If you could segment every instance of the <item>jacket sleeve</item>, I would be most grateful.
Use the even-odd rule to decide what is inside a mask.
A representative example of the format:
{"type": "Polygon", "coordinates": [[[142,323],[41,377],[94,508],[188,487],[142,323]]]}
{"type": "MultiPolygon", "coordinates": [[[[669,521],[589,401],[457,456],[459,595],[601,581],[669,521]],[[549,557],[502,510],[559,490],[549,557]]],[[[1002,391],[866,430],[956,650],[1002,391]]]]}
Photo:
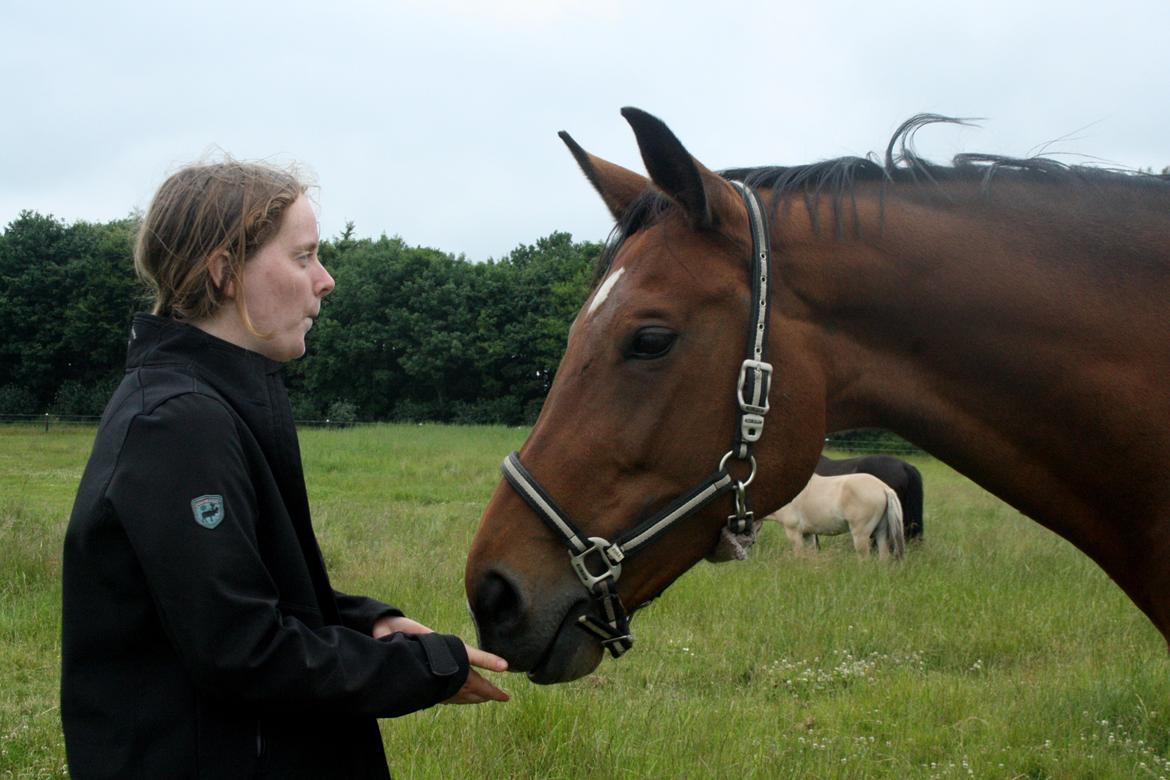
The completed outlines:
{"type": "Polygon", "coordinates": [[[384,617],[405,615],[401,610],[372,598],[345,594],[338,591],[334,591],[335,598],[343,625],[361,633],[371,635],[375,622],[384,617]]]}
{"type": "MultiPolygon", "coordinates": [[[[451,697],[461,686],[469,670],[465,649],[459,637],[438,634],[415,636],[398,633],[380,640],[347,626],[310,628],[295,616],[296,605],[284,605],[259,551],[257,497],[236,419],[216,398],[189,393],[169,400],[150,413],[137,416],[128,431],[106,497],[122,525],[139,562],[165,632],[197,686],[212,695],[248,701],[263,709],[308,709],[388,717],[416,711],[451,697]]],[[[368,616],[377,610],[366,603],[355,611],[368,616]]]]}

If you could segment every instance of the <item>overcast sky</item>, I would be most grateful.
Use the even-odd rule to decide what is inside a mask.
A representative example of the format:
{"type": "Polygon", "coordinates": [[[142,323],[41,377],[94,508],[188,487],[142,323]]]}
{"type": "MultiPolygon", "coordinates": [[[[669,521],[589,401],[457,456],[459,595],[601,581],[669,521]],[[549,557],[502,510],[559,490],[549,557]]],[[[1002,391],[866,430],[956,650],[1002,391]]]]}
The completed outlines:
{"type": "Polygon", "coordinates": [[[359,237],[391,235],[477,260],[498,258],[555,230],[568,230],[577,240],[605,238],[611,220],[555,133],[563,129],[594,154],[642,171],[632,135],[618,109],[631,104],[663,118],[695,156],[711,168],[802,163],[881,150],[900,121],[922,111],[982,118],[979,128],[932,127],[918,134],[918,151],[940,162],[963,150],[1023,156],[1043,151],[1066,161],[1161,169],[1170,162],[1170,1],[993,0],[975,3],[839,0],[417,0],[317,0],[180,2],[0,0],[2,115],[0,122],[0,226],[27,208],[66,220],[107,221],[144,208],[164,176],[184,163],[226,152],[238,158],[302,163],[315,179],[322,235],[331,238],[351,219],[359,237]]]}

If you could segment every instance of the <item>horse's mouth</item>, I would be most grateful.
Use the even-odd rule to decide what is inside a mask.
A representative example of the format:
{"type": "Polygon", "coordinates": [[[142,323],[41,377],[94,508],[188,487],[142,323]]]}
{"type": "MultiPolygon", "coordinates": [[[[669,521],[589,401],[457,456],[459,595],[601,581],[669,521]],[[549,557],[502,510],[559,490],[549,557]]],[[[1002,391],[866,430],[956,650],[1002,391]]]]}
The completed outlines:
{"type": "Polygon", "coordinates": [[[573,605],[567,612],[543,655],[526,674],[533,683],[544,685],[568,682],[587,675],[598,666],[603,657],[602,647],[597,641],[578,626],[578,619],[589,610],[589,604],[586,600],[573,605]]]}

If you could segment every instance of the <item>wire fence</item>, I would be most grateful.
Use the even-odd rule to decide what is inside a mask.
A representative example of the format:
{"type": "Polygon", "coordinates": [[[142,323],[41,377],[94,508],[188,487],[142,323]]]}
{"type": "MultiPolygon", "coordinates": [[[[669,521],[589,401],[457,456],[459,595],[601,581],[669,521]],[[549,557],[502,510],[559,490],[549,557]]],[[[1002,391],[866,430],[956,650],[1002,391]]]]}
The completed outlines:
{"type": "Polygon", "coordinates": [[[925,453],[922,449],[904,440],[892,433],[880,430],[880,435],[874,436],[867,428],[866,435],[860,436],[853,432],[845,432],[830,435],[825,438],[825,449],[864,454],[917,455],[925,453]]]}
{"type": "Polygon", "coordinates": [[[0,425],[9,426],[17,426],[40,427],[46,432],[56,429],[70,428],[89,426],[96,426],[100,420],[98,416],[78,415],[62,415],[46,413],[42,415],[28,414],[0,414],[0,425]]]}
{"type": "MultiPolygon", "coordinates": [[[[81,427],[96,427],[100,421],[100,416],[88,415],[63,415],[46,413],[42,415],[30,414],[0,414],[0,426],[23,426],[40,428],[45,432],[81,427]]],[[[295,424],[301,428],[343,428],[383,424],[375,421],[345,421],[324,419],[322,420],[296,420],[295,424]]]]}
{"type": "MultiPolygon", "coordinates": [[[[864,454],[921,455],[922,450],[889,432],[875,429],[867,429],[858,431],[849,431],[830,435],[825,438],[825,449],[864,454]]],[[[82,427],[96,427],[100,420],[99,416],[85,415],[45,414],[0,414],[0,426],[23,426],[40,428],[46,433],[82,427]]],[[[294,421],[300,429],[342,429],[354,427],[364,427],[385,424],[385,421],[366,421],[315,419],[294,421]]],[[[416,424],[431,424],[419,420],[416,424]]]]}

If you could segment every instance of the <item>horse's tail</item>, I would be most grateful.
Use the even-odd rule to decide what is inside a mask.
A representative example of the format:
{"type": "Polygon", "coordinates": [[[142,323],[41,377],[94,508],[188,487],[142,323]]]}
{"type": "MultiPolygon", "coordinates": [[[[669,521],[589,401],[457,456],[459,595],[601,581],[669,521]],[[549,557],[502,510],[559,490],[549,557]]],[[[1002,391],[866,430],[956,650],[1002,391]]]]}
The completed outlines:
{"type": "Polygon", "coordinates": [[[907,480],[901,495],[904,525],[907,539],[921,539],[923,535],[923,484],[921,475],[918,469],[906,462],[905,469],[907,480]]]}
{"type": "Polygon", "coordinates": [[[902,505],[895,491],[887,486],[885,489],[887,502],[883,520],[886,525],[888,535],[891,542],[892,552],[894,559],[900,559],[904,556],[906,547],[902,505]]]}

